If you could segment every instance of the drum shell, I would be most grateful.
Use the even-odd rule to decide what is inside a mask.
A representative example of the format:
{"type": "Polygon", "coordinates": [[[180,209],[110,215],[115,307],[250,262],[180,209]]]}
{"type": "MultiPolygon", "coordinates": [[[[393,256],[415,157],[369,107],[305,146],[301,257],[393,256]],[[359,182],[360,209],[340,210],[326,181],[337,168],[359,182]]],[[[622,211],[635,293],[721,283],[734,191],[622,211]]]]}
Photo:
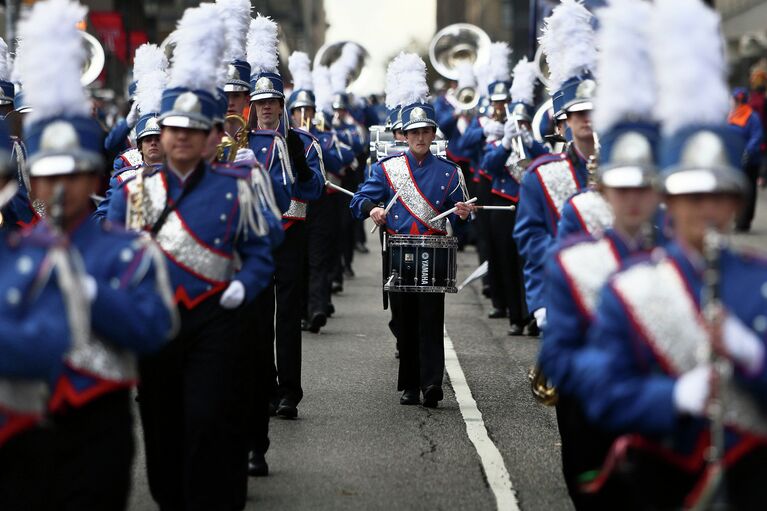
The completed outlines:
{"type": "Polygon", "coordinates": [[[391,292],[439,293],[456,293],[457,257],[457,238],[452,236],[406,235],[389,235],[386,254],[387,260],[387,270],[384,275],[384,291],[391,292]]]}

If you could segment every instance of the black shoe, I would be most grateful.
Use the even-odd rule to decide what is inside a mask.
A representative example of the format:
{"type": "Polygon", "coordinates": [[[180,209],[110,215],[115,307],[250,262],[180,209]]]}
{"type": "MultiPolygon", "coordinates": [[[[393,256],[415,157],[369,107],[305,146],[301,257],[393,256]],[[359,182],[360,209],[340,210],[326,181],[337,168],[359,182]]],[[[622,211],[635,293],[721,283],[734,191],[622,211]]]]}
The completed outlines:
{"type": "Polygon", "coordinates": [[[359,253],[365,254],[370,252],[366,245],[358,241],[355,245],[354,249],[359,253]]]}
{"type": "Polygon", "coordinates": [[[351,278],[355,277],[355,274],[353,270],[350,266],[346,266],[344,270],[344,277],[347,278],[351,278]]]}
{"type": "Polygon", "coordinates": [[[301,330],[304,331],[309,331],[310,327],[310,322],[307,320],[306,319],[302,319],[301,322],[301,330]]]}
{"type": "Polygon", "coordinates": [[[276,411],[276,415],[282,418],[287,419],[293,419],[297,418],[298,413],[296,404],[292,401],[288,399],[282,399],[279,404],[276,411]]]}
{"type": "Polygon", "coordinates": [[[517,324],[511,324],[508,331],[508,335],[511,336],[519,336],[523,335],[523,328],[521,325],[517,324]]]}
{"type": "Polygon", "coordinates": [[[326,308],[326,316],[329,318],[333,316],[336,310],[333,304],[331,302],[326,308]]]}
{"type": "Polygon", "coordinates": [[[343,283],[333,281],[331,285],[331,293],[333,294],[337,294],[343,292],[343,283]]]}
{"type": "Polygon", "coordinates": [[[308,331],[314,333],[319,333],[321,327],[325,326],[327,323],[327,318],[325,314],[321,312],[313,313],[309,322],[308,331]]]}
{"type": "Polygon", "coordinates": [[[487,298],[491,298],[492,295],[490,286],[488,285],[483,285],[482,290],[482,295],[487,298]]]}
{"type": "Polygon", "coordinates": [[[443,392],[441,386],[435,385],[429,385],[423,392],[423,406],[429,408],[435,408],[438,406],[438,402],[443,399],[443,392]]]}
{"type": "Polygon", "coordinates": [[[522,335],[532,337],[538,337],[540,334],[540,329],[537,325],[536,319],[533,319],[524,327],[522,335]]]}
{"type": "Polygon", "coordinates": [[[395,352],[395,359],[399,359],[400,357],[400,353],[398,349],[396,349],[395,352]]]}
{"type": "Polygon", "coordinates": [[[416,405],[420,404],[420,394],[419,389],[408,389],[404,391],[400,399],[400,405],[416,405]]]}
{"type": "Polygon", "coordinates": [[[277,410],[279,403],[275,400],[270,400],[268,407],[269,411],[269,416],[272,417],[276,416],[277,410]]]}
{"type": "Polygon", "coordinates": [[[499,309],[493,309],[488,315],[489,320],[490,319],[494,319],[505,318],[507,313],[503,310],[499,309]]]}
{"type": "Polygon", "coordinates": [[[269,470],[268,464],[265,459],[265,455],[261,453],[255,451],[251,451],[251,453],[248,464],[248,474],[252,477],[264,477],[268,476],[269,470]]]}

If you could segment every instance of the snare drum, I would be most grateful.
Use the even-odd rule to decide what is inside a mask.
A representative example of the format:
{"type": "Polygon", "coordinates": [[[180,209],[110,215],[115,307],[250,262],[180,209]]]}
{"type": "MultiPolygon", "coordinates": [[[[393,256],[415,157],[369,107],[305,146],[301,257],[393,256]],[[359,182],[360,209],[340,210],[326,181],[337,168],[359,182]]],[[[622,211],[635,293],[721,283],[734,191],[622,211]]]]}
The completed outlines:
{"type": "Polygon", "coordinates": [[[388,238],[386,260],[387,264],[384,274],[384,291],[391,292],[452,293],[457,293],[456,281],[457,267],[457,238],[453,236],[407,235],[390,235],[388,238]]]}

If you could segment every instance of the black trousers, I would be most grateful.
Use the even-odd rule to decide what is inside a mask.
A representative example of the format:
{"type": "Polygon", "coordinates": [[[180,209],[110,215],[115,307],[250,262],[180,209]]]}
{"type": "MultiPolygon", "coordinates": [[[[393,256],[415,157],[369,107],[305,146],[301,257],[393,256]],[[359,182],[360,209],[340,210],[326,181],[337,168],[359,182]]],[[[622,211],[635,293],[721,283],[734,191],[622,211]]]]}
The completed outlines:
{"type": "Polygon", "coordinates": [[[220,294],[215,294],[192,310],[180,308],[181,328],[179,335],[157,354],[143,358],[140,363],[141,383],[139,389],[139,403],[144,435],[148,478],[151,495],[162,510],[236,510],[244,508],[247,491],[247,469],[248,437],[246,432],[249,391],[247,375],[247,351],[242,340],[238,310],[224,310],[219,304],[220,294]]]}
{"type": "Polygon", "coordinates": [[[444,346],[443,342],[444,322],[444,293],[389,293],[389,299],[393,315],[396,319],[397,339],[400,354],[399,361],[398,390],[415,389],[419,388],[423,390],[432,385],[442,386],[444,371],[444,346]]]}
{"type": "Polygon", "coordinates": [[[241,310],[242,320],[242,333],[248,352],[249,365],[251,369],[248,375],[251,392],[250,396],[251,404],[248,414],[250,449],[265,454],[270,446],[269,433],[269,422],[270,418],[269,405],[277,394],[276,368],[274,362],[274,318],[275,306],[274,283],[259,294],[254,301],[247,305],[241,310]]]}
{"type": "Polygon", "coordinates": [[[314,313],[321,312],[326,315],[331,301],[331,283],[332,273],[338,260],[338,230],[339,208],[340,204],[338,194],[327,194],[316,201],[309,203],[307,219],[308,257],[308,275],[307,314],[310,319],[314,313]]]}
{"type": "Polygon", "coordinates": [[[743,230],[749,230],[754,217],[758,190],[757,181],[759,174],[759,165],[747,165],[743,167],[743,171],[750,185],[750,192],[746,200],[747,201],[744,206],[736,221],[736,228],[743,230]]]}
{"type": "Polygon", "coordinates": [[[53,476],[54,433],[50,424],[42,427],[28,430],[20,433],[8,440],[0,449],[0,510],[16,510],[33,511],[46,510],[50,505],[51,484],[53,476]]]}
{"type": "MultiPolygon", "coordinates": [[[[507,311],[510,324],[524,325],[529,315],[526,304],[523,275],[522,270],[523,262],[512,236],[517,212],[501,211],[489,211],[488,259],[491,278],[491,287],[493,295],[493,303],[498,309],[507,311]]],[[[493,194],[490,200],[491,205],[508,206],[513,202],[493,194]]]]}
{"type": "Polygon", "coordinates": [[[270,290],[270,296],[260,299],[271,302],[271,305],[264,303],[264,307],[259,309],[259,331],[265,337],[257,344],[268,343],[270,371],[276,378],[276,382],[269,386],[277,391],[271,397],[275,399],[288,399],[298,403],[304,397],[301,384],[302,346],[301,320],[304,314],[304,301],[303,288],[307,239],[305,222],[300,221],[294,223],[285,233],[285,239],[274,253],[275,266],[274,285],[267,289],[263,295],[270,290]],[[275,343],[276,345],[276,368],[275,365],[275,343]]]}

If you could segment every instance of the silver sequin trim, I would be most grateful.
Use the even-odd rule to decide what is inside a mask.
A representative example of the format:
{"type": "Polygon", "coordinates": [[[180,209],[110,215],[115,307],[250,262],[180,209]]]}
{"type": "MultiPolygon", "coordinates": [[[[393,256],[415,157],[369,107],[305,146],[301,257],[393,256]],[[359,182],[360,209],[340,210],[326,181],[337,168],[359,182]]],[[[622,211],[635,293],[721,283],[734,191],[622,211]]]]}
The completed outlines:
{"type": "Polygon", "coordinates": [[[611,207],[600,193],[595,190],[588,190],[572,197],[572,204],[586,225],[587,232],[593,235],[597,235],[611,227],[614,221],[614,216],[611,207]]]}
{"type": "Polygon", "coordinates": [[[132,168],[134,169],[129,169],[124,171],[119,174],[118,173],[117,179],[119,183],[121,183],[136,176],[137,173],[139,169],[137,168],[132,168]]]}
{"type": "Polygon", "coordinates": [[[559,260],[565,272],[572,283],[579,298],[589,314],[593,316],[600,290],[611,274],[618,269],[618,262],[608,240],[602,239],[597,241],[585,241],[562,250],[559,255],[559,260]]]}
{"type": "Polygon", "coordinates": [[[143,163],[143,159],[141,154],[137,148],[133,148],[121,154],[122,159],[128,163],[128,166],[137,166],[143,163]]]}
{"type": "Polygon", "coordinates": [[[447,222],[445,218],[430,224],[430,220],[439,214],[423,197],[418,191],[416,185],[413,180],[407,164],[407,157],[403,155],[398,157],[392,158],[382,163],[382,167],[395,191],[400,191],[399,198],[414,215],[427,225],[431,225],[435,230],[445,231],[447,222]]]}
{"type": "MultiPolygon", "coordinates": [[[[685,283],[672,261],[665,259],[654,266],[647,264],[638,265],[616,277],[614,286],[656,352],[660,353],[678,376],[698,366],[697,354],[706,348],[702,344],[708,342],[708,335],[703,327],[698,308],[687,291],[685,283]]],[[[767,435],[767,418],[753,399],[735,385],[733,379],[729,377],[721,390],[726,424],[757,434],[767,435]]]]}
{"type": "Polygon", "coordinates": [[[307,203],[292,199],[288,210],[284,213],[283,217],[291,219],[305,219],[307,215],[307,203]]]}
{"type": "Polygon", "coordinates": [[[537,170],[543,184],[545,190],[553,202],[556,208],[557,216],[561,215],[561,212],[566,200],[571,196],[578,191],[578,185],[573,176],[570,163],[566,160],[558,160],[541,165],[537,170]]]}
{"type": "Polygon", "coordinates": [[[10,410],[17,413],[28,414],[40,414],[44,412],[49,394],[47,383],[40,381],[24,381],[4,379],[0,379],[0,407],[10,410]]]}

